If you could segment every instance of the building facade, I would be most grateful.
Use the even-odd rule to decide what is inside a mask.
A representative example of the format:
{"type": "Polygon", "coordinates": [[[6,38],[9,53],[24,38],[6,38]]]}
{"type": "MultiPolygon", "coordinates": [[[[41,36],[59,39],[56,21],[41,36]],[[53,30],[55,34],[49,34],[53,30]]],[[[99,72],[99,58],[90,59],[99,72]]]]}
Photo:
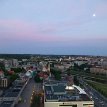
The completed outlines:
{"type": "Polygon", "coordinates": [[[9,79],[7,78],[0,78],[0,86],[1,88],[5,88],[9,86],[9,79]]]}

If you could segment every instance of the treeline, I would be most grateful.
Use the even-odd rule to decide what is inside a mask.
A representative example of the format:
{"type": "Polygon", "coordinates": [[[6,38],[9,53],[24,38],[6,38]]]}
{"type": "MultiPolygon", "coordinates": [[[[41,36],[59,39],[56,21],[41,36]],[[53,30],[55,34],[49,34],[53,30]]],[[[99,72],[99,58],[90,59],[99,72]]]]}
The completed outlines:
{"type": "Polygon", "coordinates": [[[94,81],[99,82],[105,84],[107,84],[107,79],[104,79],[92,77],[85,77],[85,79],[94,81]]]}
{"type": "Polygon", "coordinates": [[[0,58],[10,59],[14,58],[15,59],[20,59],[18,60],[23,59],[28,59],[32,56],[29,54],[0,54],[0,58]]]}
{"type": "Polygon", "coordinates": [[[74,67],[72,69],[76,71],[80,70],[78,71],[84,71],[85,68],[87,68],[86,71],[89,71],[91,66],[92,65],[88,65],[88,63],[83,64],[79,65],[75,63],[74,62],[74,67]]]}

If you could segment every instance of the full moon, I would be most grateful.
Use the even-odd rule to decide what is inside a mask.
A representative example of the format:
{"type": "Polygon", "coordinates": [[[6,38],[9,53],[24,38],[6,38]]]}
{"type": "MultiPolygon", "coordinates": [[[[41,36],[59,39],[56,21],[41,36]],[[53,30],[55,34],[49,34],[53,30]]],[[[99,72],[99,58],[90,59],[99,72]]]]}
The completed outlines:
{"type": "Polygon", "coordinates": [[[97,14],[93,14],[93,17],[97,16],[95,15],[97,14]]]}

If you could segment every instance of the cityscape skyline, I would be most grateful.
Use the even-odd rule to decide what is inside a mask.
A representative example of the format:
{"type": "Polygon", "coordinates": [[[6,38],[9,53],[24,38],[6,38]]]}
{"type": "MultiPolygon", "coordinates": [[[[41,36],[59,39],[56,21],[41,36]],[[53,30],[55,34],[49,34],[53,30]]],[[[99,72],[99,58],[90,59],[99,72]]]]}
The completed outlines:
{"type": "Polygon", "coordinates": [[[107,29],[106,31],[107,25],[107,1],[103,0],[96,0],[92,1],[88,0],[78,0],[80,1],[70,0],[66,1],[58,0],[51,1],[47,0],[40,2],[42,1],[28,0],[22,0],[24,1],[19,0],[13,1],[15,0],[11,0],[9,1],[0,1],[0,14],[1,12],[0,19],[0,53],[7,53],[20,54],[18,53],[26,54],[24,53],[31,54],[64,54],[71,55],[69,54],[80,55],[107,55],[107,42],[106,44],[107,38],[107,29]]]}

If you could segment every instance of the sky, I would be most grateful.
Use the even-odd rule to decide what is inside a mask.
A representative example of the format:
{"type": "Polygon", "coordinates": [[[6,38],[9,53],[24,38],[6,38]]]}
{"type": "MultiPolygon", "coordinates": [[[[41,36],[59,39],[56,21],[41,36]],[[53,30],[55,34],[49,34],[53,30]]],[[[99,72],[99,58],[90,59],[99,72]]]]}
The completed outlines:
{"type": "Polygon", "coordinates": [[[0,0],[0,53],[21,54],[49,54],[80,55],[102,55],[107,56],[107,0],[41,0],[0,0]]]}

